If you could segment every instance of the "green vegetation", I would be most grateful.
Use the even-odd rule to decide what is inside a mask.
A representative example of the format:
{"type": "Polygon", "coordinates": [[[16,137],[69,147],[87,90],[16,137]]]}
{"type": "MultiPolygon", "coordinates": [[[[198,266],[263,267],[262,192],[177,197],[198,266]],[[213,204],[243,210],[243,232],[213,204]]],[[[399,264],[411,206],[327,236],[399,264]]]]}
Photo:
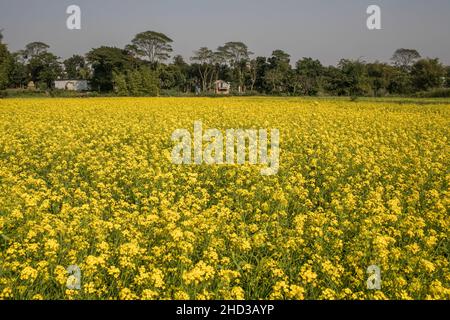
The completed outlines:
{"type": "Polygon", "coordinates": [[[450,66],[445,66],[436,58],[422,58],[419,52],[413,49],[399,49],[394,53],[390,63],[376,61],[369,63],[362,60],[341,59],[336,66],[325,66],[318,60],[309,57],[305,57],[294,63],[288,53],[280,49],[274,50],[270,57],[261,57],[252,58],[253,54],[243,42],[228,42],[214,50],[204,47],[196,50],[188,63],[179,55],[175,55],[170,62],[173,40],[164,34],[153,31],[145,31],[137,34],[125,48],[103,46],[93,49],[84,56],[75,55],[63,61],[49,51],[50,47],[43,42],[31,42],[24,49],[10,54],[0,35],[0,90],[6,90],[0,96],[40,96],[44,95],[57,96],[79,96],[80,92],[68,94],[54,92],[53,84],[56,79],[88,80],[93,93],[85,93],[80,95],[155,96],[159,95],[176,96],[187,96],[191,95],[208,96],[214,95],[214,82],[220,79],[231,83],[231,95],[312,96],[336,96],[351,97],[353,101],[363,97],[404,97],[433,98],[450,96],[450,66]],[[31,93],[21,90],[31,86],[35,92],[31,93]]]}

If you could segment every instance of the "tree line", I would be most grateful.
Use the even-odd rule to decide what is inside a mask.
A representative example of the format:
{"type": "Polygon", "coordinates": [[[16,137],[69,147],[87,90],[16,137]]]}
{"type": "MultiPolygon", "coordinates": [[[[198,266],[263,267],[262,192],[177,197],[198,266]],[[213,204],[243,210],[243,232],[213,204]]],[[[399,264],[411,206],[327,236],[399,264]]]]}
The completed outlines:
{"type": "Polygon", "coordinates": [[[214,50],[203,46],[195,51],[189,62],[185,61],[181,55],[172,56],[172,39],[160,32],[147,31],[138,34],[123,48],[104,46],[92,49],[85,56],[75,55],[61,62],[55,54],[51,53],[47,44],[40,42],[33,42],[16,52],[9,52],[0,31],[0,90],[8,88],[26,88],[31,81],[41,90],[51,90],[56,79],[89,79],[91,90],[103,93],[113,93],[122,96],[158,95],[162,92],[207,94],[213,91],[215,81],[220,79],[231,83],[233,92],[241,94],[297,95],[370,96],[406,95],[437,90],[448,93],[450,85],[450,67],[442,64],[438,58],[423,58],[416,49],[399,49],[395,51],[390,63],[376,61],[369,63],[362,60],[341,59],[336,66],[324,66],[319,60],[308,57],[302,58],[293,64],[288,53],[279,49],[273,51],[270,57],[255,56],[243,42],[228,42],[214,50]]]}

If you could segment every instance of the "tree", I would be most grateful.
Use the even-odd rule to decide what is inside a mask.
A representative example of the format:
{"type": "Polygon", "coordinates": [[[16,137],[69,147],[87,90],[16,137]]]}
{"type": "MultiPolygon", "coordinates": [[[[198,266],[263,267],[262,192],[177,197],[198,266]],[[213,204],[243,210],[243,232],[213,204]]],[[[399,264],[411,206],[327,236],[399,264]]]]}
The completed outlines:
{"type": "Polygon", "coordinates": [[[139,57],[147,59],[152,65],[156,65],[160,62],[164,62],[170,57],[170,53],[173,51],[171,45],[171,43],[174,41],[167,36],[165,34],[153,31],[148,31],[137,34],[132,41],[132,45],[127,47],[127,49],[132,51],[139,57]]]}
{"type": "Polygon", "coordinates": [[[416,62],[413,66],[411,72],[412,80],[415,90],[421,91],[425,91],[434,88],[441,87],[443,84],[443,78],[445,75],[445,70],[442,64],[440,63],[438,58],[434,59],[422,59],[416,62]]]}
{"type": "Polygon", "coordinates": [[[218,48],[218,52],[222,54],[223,54],[224,59],[228,60],[232,66],[238,64],[239,64],[243,61],[248,61],[249,57],[253,53],[249,51],[247,45],[241,42],[228,42],[223,46],[218,48]]]}
{"type": "Polygon", "coordinates": [[[93,69],[93,74],[91,84],[93,89],[103,92],[112,91],[114,87],[113,75],[115,71],[117,73],[125,74],[127,70],[131,70],[133,66],[133,58],[129,55],[127,51],[119,48],[102,46],[102,47],[91,50],[87,55],[87,60],[91,65],[93,69]]]}
{"type": "Polygon", "coordinates": [[[173,65],[160,65],[158,69],[159,78],[161,86],[161,88],[170,90],[171,89],[175,87],[176,87],[175,81],[176,83],[176,67],[173,65]]]}
{"type": "Polygon", "coordinates": [[[450,66],[447,66],[446,69],[446,87],[450,88],[450,66]]]}
{"type": "Polygon", "coordinates": [[[3,29],[0,29],[0,45],[2,43],[3,37],[3,29]]]}
{"type": "Polygon", "coordinates": [[[265,75],[265,80],[267,84],[269,84],[272,93],[282,93],[286,91],[288,87],[288,80],[289,82],[291,68],[290,63],[290,55],[282,50],[276,50],[272,52],[272,56],[268,60],[269,63],[268,70],[265,75]]]}
{"type": "Polygon", "coordinates": [[[128,91],[131,96],[138,96],[143,95],[142,80],[141,73],[137,70],[129,70],[127,73],[127,79],[128,91]]]}
{"type": "Polygon", "coordinates": [[[327,93],[331,95],[335,95],[339,96],[348,95],[348,92],[343,73],[340,69],[334,66],[329,66],[324,68],[323,73],[322,81],[322,85],[324,89],[327,93]]]}
{"type": "Polygon", "coordinates": [[[49,50],[49,45],[46,44],[42,42],[34,42],[27,44],[24,51],[24,57],[29,60],[33,58],[33,57],[41,54],[47,52],[48,48],[49,50]]]}
{"type": "Polygon", "coordinates": [[[63,62],[65,68],[65,72],[68,78],[71,79],[87,79],[88,73],[86,62],[84,57],[79,55],[73,55],[73,56],[67,59],[63,62]]]}
{"type": "Polygon", "coordinates": [[[184,60],[181,55],[178,55],[173,58],[173,62],[167,66],[163,65],[160,65],[159,72],[159,76],[161,88],[168,89],[176,89],[185,93],[188,89],[188,71],[190,67],[184,60]]]}
{"type": "Polygon", "coordinates": [[[227,59],[224,52],[220,51],[215,51],[211,59],[211,63],[213,67],[209,80],[209,86],[211,87],[213,86],[213,82],[218,80],[220,79],[226,81],[231,81],[232,79],[232,74],[229,73],[230,69],[228,65],[227,64],[227,59]]]}
{"type": "Polygon", "coordinates": [[[284,75],[276,70],[277,69],[271,69],[266,72],[266,73],[264,78],[266,83],[270,85],[272,94],[277,92],[281,93],[283,90],[282,86],[283,86],[284,75]]]}
{"type": "MultiPolygon", "coordinates": [[[[304,95],[308,95],[312,96],[316,95],[319,91],[320,85],[320,78],[323,72],[323,66],[319,60],[315,60],[311,58],[303,58],[296,63],[296,67],[294,75],[294,83],[298,83],[300,87],[301,93],[304,95]]],[[[293,93],[295,94],[296,89],[293,93]]]]}
{"type": "Polygon", "coordinates": [[[180,91],[186,91],[187,79],[187,69],[183,66],[176,64],[171,64],[169,65],[161,65],[159,68],[159,76],[161,88],[166,89],[176,89],[180,91]]]}
{"type": "Polygon", "coordinates": [[[267,58],[265,57],[257,57],[256,60],[256,71],[255,90],[256,90],[260,92],[265,92],[269,91],[269,87],[268,89],[265,79],[266,73],[267,72],[269,68],[269,64],[267,62],[267,58]]]}
{"type": "Polygon", "coordinates": [[[268,61],[272,68],[281,68],[285,70],[289,69],[290,63],[290,55],[284,51],[279,49],[273,51],[271,56],[268,60],[268,61]]]}
{"type": "Polygon", "coordinates": [[[23,53],[24,52],[21,51],[14,53],[12,55],[12,66],[10,72],[10,78],[11,84],[12,86],[21,88],[25,87],[30,80],[30,78],[28,70],[23,58],[23,53]]]}
{"type": "Polygon", "coordinates": [[[51,53],[43,51],[35,55],[30,59],[28,67],[31,75],[31,79],[35,82],[39,82],[41,85],[45,85],[46,88],[52,88],[54,81],[62,74],[62,69],[57,56],[51,53]]]}
{"type": "Polygon", "coordinates": [[[115,71],[113,73],[113,80],[114,90],[117,95],[122,96],[128,96],[129,94],[126,78],[127,77],[123,74],[115,71]]]}
{"type": "Polygon", "coordinates": [[[214,55],[213,51],[205,47],[203,47],[198,50],[194,52],[194,56],[190,60],[196,63],[196,64],[201,81],[202,87],[202,91],[205,92],[208,90],[207,83],[208,85],[208,80],[210,75],[213,71],[214,66],[213,65],[213,61],[214,55]]]}
{"type": "Polygon", "coordinates": [[[188,75],[190,67],[189,64],[186,63],[181,55],[178,55],[173,58],[173,63],[169,66],[171,71],[173,74],[173,87],[178,89],[179,90],[184,92],[188,91],[188,75]]]}
{"type": "Polygon", "coordinates": [[[217,56],[223,58],[232,68],[236,79],[238,84],[238,90],[240,91],[245,90],[244,85],[244,71],[247,66],[246,62],[249,60],[249,56],[253,54],[244,43],[240,42],[228,42],[223,46],[219,47],[217,50],[217,56]]]}
{"type": "Polygon", "coordinates": [[[339,62],[338,67],[341,72],[341,76],[337,78],[341,92],[345,92],[345,93],[353,98],[369,93],[369,87],[370,89],[365,62],[358,60],[343,59],[339,62]]]}
{"type": "Polygon", "coordinates": [[[159,93],[159,81],[158,76],[156,71],[152,70],[147,66],[142,65],[137,68],[131,70],[127,70],[124,74],[116,71],[113,72],[113,76],[114,90],[117,95],[122,96],[157,96],[159,93]]]}
{"type": "Polygon", "coordinates": [[[142,66],[138,69],[141,75],[142,90],[141,91],[143,95],[152,96],[158,96],[160,90],[159,81],[157,73],[146,66],[142,66]]]}
{"type": "Polygon", "coordinates": [[[11,69],[13,65],[13,60],[5,44],[0,43],[0,90],[2,90],[8,87],[9,85],[10,75],[11,69]]]}
{"type": "Polygon", "coordinates": [[[412,65],[419,59],[421,58],[421,56],[417,50],[413,49],[406,49],[402,48],[396,50],[392,58],[390,59],[393,61],[394,65],[403,69],[408,70],[409,70],[412,65]]]}
{"type": "Polygon", "coordinates": [[[258,63],[256,59],[252,59],[249,64],[248,72],[248,76],[250,85],[250,91],[253,92],[257,79],[258,73],[258,63]]]}
{"type": "Polygon", "coordinates": [[[173,65],[174,65],[181,68],[182,69],[184,69],[188,67],[188,65],[185,61],[183,57],[181,55],[177,55],[173,57],[173,65]]]}
{"type": "Polygon", "coordinates": [[[381,63],[377,61],[377,62],[367,64],[367,72],[369,79],[374,95],[374,96],[378,96],[387,90],[391,80],[395,72],[395,68],[385,63],[381,63]]]}
{"type": "Polygon", "coordinates": [[[402,94],[402,95],[411,93],[413,89],[412,86],[412,81],[410,73],[405,70],[401,68],[394,67],[392,70],[392,74],[390,77],[389,83],[387,87],[387,89],[390,94],[402,94]]]}

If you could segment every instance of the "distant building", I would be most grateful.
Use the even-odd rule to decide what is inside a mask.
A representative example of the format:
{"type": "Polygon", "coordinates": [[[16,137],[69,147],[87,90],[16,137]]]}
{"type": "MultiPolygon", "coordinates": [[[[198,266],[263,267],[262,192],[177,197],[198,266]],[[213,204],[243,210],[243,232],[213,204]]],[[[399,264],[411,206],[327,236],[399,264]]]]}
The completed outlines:
{"type": "Polygon", "coordinates": [[[56,80],[54,84],[56,89],[66,90],[71,91],[85,91],[90,90],[89,85],[87,80],[56,80]]]}
{"type": "Polygon", "coordinates": [[[222,94],[226,95],[230,94],[231,85],[229,83],[222,80],[218,80],[216,81],[215,82],[215,94],[222,94]]]}

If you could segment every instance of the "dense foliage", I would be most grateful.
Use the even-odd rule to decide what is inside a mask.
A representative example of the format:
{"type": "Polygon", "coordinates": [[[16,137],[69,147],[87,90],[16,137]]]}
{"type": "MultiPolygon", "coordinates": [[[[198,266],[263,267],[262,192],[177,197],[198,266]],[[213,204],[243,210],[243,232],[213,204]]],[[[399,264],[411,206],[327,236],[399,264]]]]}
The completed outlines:
{"type": "Polygon", "coordinates": [[[359,60],[341,59],[336,66],[323,66],[321,62],[307,56],[294,63],[288,53],[278,49],[273,51],[271,57],[256,57],[243,42],[228,42],[214,50],[204,47],[194,52],[189,64],[178,54],[169,63],[172,50],[172,39],[159,32],[149,31],[137,34],[124,49],[105,46],[93,49],[84,56],[75,55],[61,62],[56,56],[49,52],[49,46],[41,42],[33,42],[27,45],[24,50],[10,54],[5,44],[0,44],[0,89],[11,88],[23,88],[32,80],[37,88],[51,89],[55,79],[88,79],[92,90],[103,94],[112,93],[119,95],[157,95],[162,91],[174,94],[210,94],[214,92],[214,82],[220,79],[231,83],[233,94],[261,94],[294,96],[298,95],[369,96],[409,95],[431,91],[440,93],[444,96],[450,94],[445,88],[450,86],[450,71],[436,59],[424,58],[414,49],[399,49],[394,53],[391,64],[376,61],[369,63],[359,60]]]}

